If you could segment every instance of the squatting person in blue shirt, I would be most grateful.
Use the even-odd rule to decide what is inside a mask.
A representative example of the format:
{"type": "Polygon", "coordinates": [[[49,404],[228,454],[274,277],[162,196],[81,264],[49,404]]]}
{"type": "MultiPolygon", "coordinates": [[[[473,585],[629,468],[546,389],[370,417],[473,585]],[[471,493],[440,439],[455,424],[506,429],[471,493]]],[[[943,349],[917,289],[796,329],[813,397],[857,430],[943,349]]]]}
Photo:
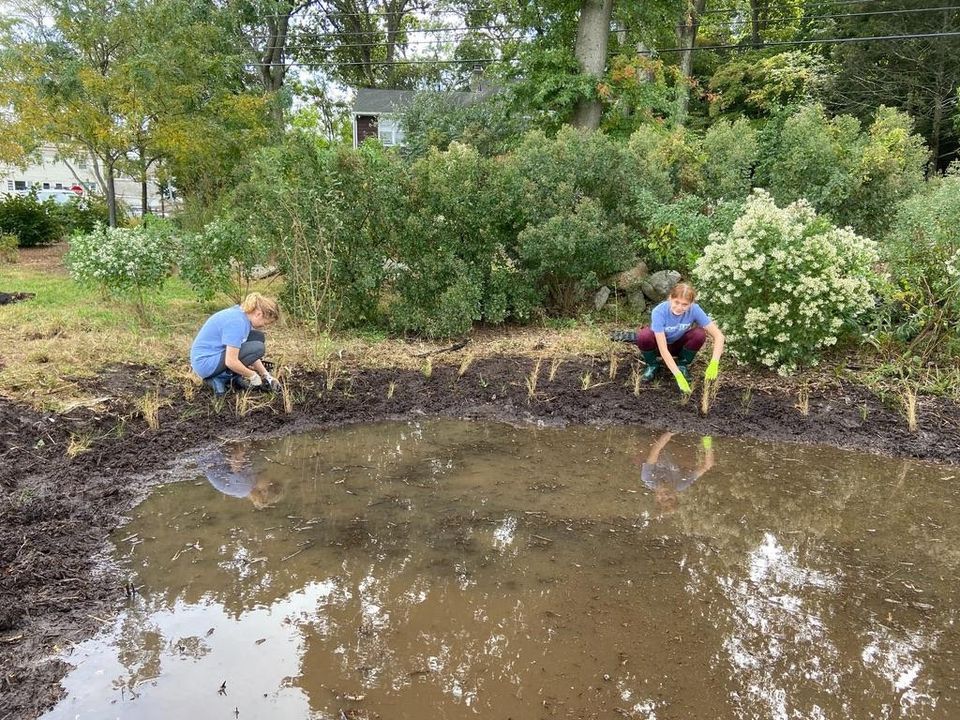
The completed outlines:
{"type": "Polygon", "coordinates": [[[705,379],[716,380],[719,370],[719,362],[724,346],[724,334],[696,302],[696,290],[689,283],[678,283],[671,291],[668,299],[655,306],[651,313],[651,324],[635,332],[613,332],[613,339],[637,343],[647,367],[642,378],[648,382],[653,380],[664,364],[674,377],[681,391],[691,393],[689,368],[708,335],[713,339],[712,358],[706,369],[705,379]]]}
{"type": "Polygon", "coordinates": [[[245,389],[259,387],[265,387],[275,391],[279,389],[279,384],[268,371],[262,361],[265,351],[265,335],[263,331],[279,319],[279,308],[276,301],[255,292],[247,295],[241,303],[213,314],[202,326],[191,346],[190,359],[192,369],[218,396],[224,394],[232,385],[245,389]]]}

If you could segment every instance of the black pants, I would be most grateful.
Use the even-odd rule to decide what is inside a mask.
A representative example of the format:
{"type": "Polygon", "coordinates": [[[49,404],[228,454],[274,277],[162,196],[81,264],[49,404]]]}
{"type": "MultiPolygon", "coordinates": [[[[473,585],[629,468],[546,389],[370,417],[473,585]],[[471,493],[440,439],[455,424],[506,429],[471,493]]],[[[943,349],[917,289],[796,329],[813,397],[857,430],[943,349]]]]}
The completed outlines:
{"type": "MultiPolygon", "coordinates": [[[[246,341],[239,347],[239,360],[245,367],[250,367],[264,356],[265,352],[265,334],[257,330],[251,330],[246,341]]],[[[226,347],[221,356],[216,370],[205,379],[211,378],[221,374],[227,370],[225,361],[226,347]]]]}

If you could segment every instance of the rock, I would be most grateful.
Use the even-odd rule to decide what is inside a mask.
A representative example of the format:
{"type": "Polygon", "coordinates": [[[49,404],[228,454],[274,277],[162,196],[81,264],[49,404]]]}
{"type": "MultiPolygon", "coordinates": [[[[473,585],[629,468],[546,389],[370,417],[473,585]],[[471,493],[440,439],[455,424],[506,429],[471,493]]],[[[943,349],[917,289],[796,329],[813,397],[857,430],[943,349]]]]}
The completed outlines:
{"type": "Polygon", "coordinates": [[[680,274],[672,270],[663,270],[652,274],[643,281],[642,289],[647,298],[654,302],[659,302],[667,298],[671,290],[680,281],[680,274]]]}
{"type": "Polygon", "coordinates": [[[606,303],[611,293],[610,288],[605,285],[603,285],[594,296],[594,305],[596,310],[601,310],[606,303]]]}
{"type": "Polygon", "coordinates": [[[639,289],[628,294],[627,298],[630,308],[639,312],[643,312],[646,308],[646,299],[642,290],[639,289]]]}
{"type": "Polygon", "coordinates": [[[605,281],[607,285],[611,285],[617,289],[628,293],[640,289],[641,282],[650,275],[647,265],[643,261],[639,261],[635,266],[617,274],[605,281]]]}
{"type": "Polygon", "coordinates": [[[249,278],[252,280],[262,280],[278,274],[279,272],[279,268],[273,265],[267,266],[257,265],[250,268],[249,273],[249,278]]]}

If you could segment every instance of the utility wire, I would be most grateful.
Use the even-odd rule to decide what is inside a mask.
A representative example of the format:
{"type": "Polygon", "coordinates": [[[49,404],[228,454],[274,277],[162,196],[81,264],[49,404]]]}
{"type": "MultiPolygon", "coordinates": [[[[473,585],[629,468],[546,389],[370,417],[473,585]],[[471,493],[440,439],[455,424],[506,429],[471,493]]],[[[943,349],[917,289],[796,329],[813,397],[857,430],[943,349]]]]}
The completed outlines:
{"type": "MultiPolygon", "coordinates": [[[[296,67],[333,67],[396,65],[474,65],[511,64],[513,60],[493,58],[472,58],[468,59],[421,59],[415,60],[397,59],[390,61],[372,60],[368,62],[356,61],[339,62],[331,61],[307,62],[303,61],[270,63],[258,62],[248,62],[244,64],[250,67],[273,67],[277,66],[296,67]]],[[[754,50],[780,46],[812,45],[821,44],[839,44],[863,42],[904,41],[945,37],[960,37],[960,31],[956,32],[911,34],[841,38],[829,38],[813,40],[767,42],[759,45],[727,44],[696,46],[692,49],[696,51],[730,49],[754,50]]],[[[638,55],[655,55],[676,52],[686,52],[686,48],[665,48],[660,50],[638,51],[638,55]]]]}
{"type": "MultiPolygon", "coordinates": [[[[960,37],[960,31],[954,32],[929,33],[839,38],[829,38],[809,40],[762,42],[756,45],[742,43],[695,46],[691,49],[698,51],[703,50],[736,49],[752,50],[765,49],[770,47],[827,44],[838,44],[864,42],[897,41],[904,41],[944,37],[960,37]]],[[[638,54],[651,55],[672,52],[687,52],[687,48],[665,48],[654,51],[638,51],[638,54]]]]}
{"type": "MultiPolygon", "coordinates": [[[[770,4],[764,10],[768,12],[774,10],[785,10],[798,9],[802,6],[804,10],[850,5],[869,5],[870,3],[883,2],[888,0],[826,0],[822,2],[816,2],[808,4],[798,3],[795,5],[788,5],[770,4]]],[[[703,11],[698,15],[728,14],[726,15],[745,14],[749,14],[749,8],[732,7],[730,8],[721,8],[703,11]]]]}
{"type": "MultiPolygon", "coordinates": [[[[885,15],[896,15],[960,10],[960,6],[935,7],[874,11],[868,12],[825,15],[802,16],[795,18],[769,18],[762,21],[764,29],[786,22],[801,22],[828,19],[885,15]]],[[[378,47],[386,44],[385,40],[373,40],[365,42],[324,45],[301,45],[298,49],[317,50],[370,47],[378,47]]],[[[329,33],[317,34],[305,33],[301,36],[311,40],[320,40],[324,38],[335,40],[345,36],[384,33],[383,29],[351,33],[329,33]]],[[[478,28],[434,28],[430,32],[466,33],[467,35],[478,28]]],[[[433,44],[436,40],[406,40],[395,44],[404,46],[433,44]]],[[[271,40],[275,36],[255,34],[246,36],[255,39],[271,40]]],[[[424,32],[427,30],[403,30],[406,34],[424,32]]],[[[517,39],[524,36],[520,34],[511,36],[507,39],[517,39]]],[[[289,36],[298,37],[295,33],[289,36]]],[[[508,28],[496,28],[505,30],[508,28]]]]}

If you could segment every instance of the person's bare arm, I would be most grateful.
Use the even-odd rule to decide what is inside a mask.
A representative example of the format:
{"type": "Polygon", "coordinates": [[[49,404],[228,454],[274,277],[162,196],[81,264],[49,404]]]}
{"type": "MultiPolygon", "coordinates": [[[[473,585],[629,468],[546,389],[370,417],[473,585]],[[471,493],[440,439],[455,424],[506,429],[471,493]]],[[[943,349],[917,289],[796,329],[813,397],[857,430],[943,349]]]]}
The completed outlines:
{"type": "Polygon", "coordinates": [[[647,459],[647,463],[652,464],[656,464],[662,451],[674,434],[673,432],[667,431],[660,436],[651,448],[647,459]]]}
{"type": "Polygon", "coordinates": [[[723,352],[725,341],[725,337],[724,335],[715,322],[711,322],[704,329],[713,340],[712,359],[715,360],[719,360],[723,352]]]}
{"type": "Polygon", "coordinates": [[[239,348],[230,346],[226,346],[225,359],[225,364],[227,368],[242,377],[248,380],[258,376],[256,372],[245,366],[239,359],[239,348]]]}

